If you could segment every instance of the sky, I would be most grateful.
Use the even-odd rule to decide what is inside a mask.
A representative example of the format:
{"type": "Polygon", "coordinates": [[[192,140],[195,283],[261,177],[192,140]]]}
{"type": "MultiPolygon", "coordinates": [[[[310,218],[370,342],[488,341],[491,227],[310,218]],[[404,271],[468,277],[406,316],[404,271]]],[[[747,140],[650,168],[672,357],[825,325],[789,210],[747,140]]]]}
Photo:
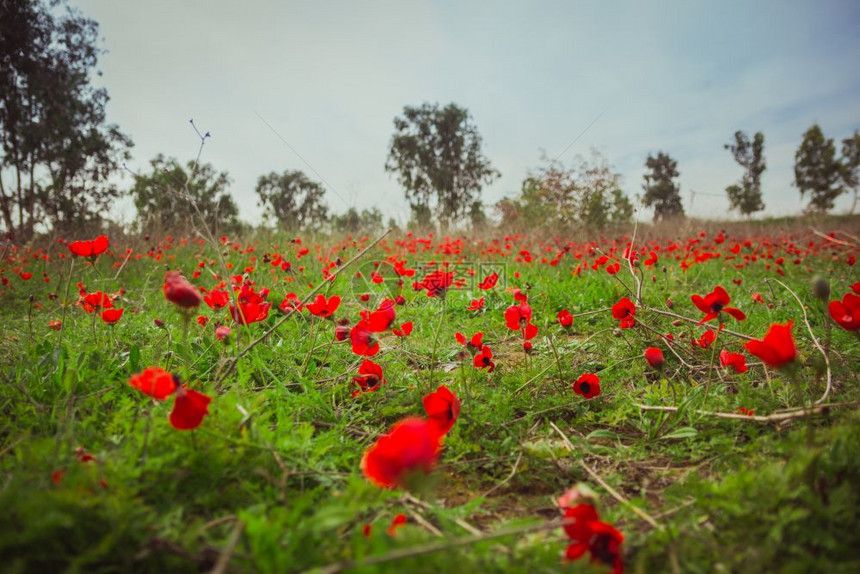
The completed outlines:
{"type": "MultiPolygon", "coordinates": [[[[189,0],[69,0],[99,24],[104,48],[98,81],[109,91],[108,119],[132,137],[135,144],[128,167],[133,172],[149,172],[149,161],[159,153],[186,161],[196,157],[199,141],[188,121],[211,134],[201,158],[232,177],[231,189],[245,221],[260,222],[261,214],[254,188],[259,175],[298,169],[326,186],[326,199],[333,212],[375,207],[403,224],[410,214],[397,180],[384,170],[394,119],[407,106],[453,102],[468,109],[482,137],[484,153],[503,175],[482,192],[485,205],[516,194],[529,171],[541,166],[541,154],[569,163],[597,148],[622,176],[622,187],[632,198],[641,193],[646,156],[663,150],[677,160],[683,204],[689,215],[717,218],[730,216],[724,188],[740,179],[742,170],[724,147],[738,130],[765,134],[764,202],[767,216],[799,213],[805,204],[793,184],[794,154],[806,129],[816,122],[837,143],[860,128],[860,3],[852,1],[615,1],[542,2],[368,1],[320,2],[189,0]]],[[[845,211],[851,202],[847,195],[838,201],[836,212],[845,211]]],[[[124,205],[125,220],[133,218],[133,207],[124,205]]]]}

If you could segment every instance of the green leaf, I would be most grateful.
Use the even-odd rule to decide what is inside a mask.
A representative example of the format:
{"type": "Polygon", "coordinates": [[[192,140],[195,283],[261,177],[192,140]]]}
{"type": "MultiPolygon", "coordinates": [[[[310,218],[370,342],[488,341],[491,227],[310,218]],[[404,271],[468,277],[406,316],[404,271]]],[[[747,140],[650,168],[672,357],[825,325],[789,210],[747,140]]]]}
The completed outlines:
{"type": "Polygon", "coordinates": [[[693,427],[681,427],[661,437],[663,439],[678,439],[691,438],[697,435],[698,431],[693,427]]]}

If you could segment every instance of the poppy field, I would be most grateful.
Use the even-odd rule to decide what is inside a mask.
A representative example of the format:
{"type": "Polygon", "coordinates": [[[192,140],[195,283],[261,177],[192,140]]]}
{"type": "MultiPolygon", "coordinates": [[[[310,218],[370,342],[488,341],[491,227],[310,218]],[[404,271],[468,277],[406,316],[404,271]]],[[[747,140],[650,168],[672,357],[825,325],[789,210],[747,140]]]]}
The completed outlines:
{"type": "Polygon", "coordinates": [[[97,236],[62,238],[34,247],[2,246],[2,317],[0,403],[0,565],[8,572],[614,572],[856,572],[860,567],[860,281],[856,268],[860,245],[848,219],[833,229],[789,227],[681,228],[672,236],[650,230],[580,241],[513,236],[449,237],[398,232],[359,237],[97,236]]]}

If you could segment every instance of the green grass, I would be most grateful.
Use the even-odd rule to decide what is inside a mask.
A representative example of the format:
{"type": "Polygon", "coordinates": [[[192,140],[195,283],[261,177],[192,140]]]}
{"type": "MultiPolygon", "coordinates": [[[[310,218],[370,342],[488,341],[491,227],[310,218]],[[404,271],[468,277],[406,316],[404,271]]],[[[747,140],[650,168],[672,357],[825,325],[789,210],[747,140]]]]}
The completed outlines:
{"type": "MultiPolygon", "coordinates": [[[[214,246],[178,242],[142,253],[120,269],[124,245],[92,266],[59,258],[64,246],[53,246],[43,262],[24,249],[6,257],[1,315],[5,327],[0,345],[0,570],[11,572],[191,572],[211,569],[223,555],[229,572],[297,572],[344,562],[360,572],[602,572],[583,561],[562,566],[566,538],[560,528],[494,537],[502,529],[530,528],[560,517],[554,499],[580,481],[599,492],[601,516],[625,533],[624,559],[628,572],[670,572],[673,559],[683,572],[855,572],[860,568],[860,417],[851,405],[780,424],[716,418],[696,411],[733,413],[742,406],[762,415],[811,403],[823,393],[823,366],[792,296],[769,278],[784,280],[804,301],[814,333],[825,341],[828,329],[823,303],[811,295],[810,277],[828,277],[836,298],[858,279],[843,259],[852,249],[827,247],[817,239],[816,248],[779,278],[760,261],[738,270],[722,256],[684,270],[665,254],[657,267],[644,273],[643,303],[660,310],[670,298],[678,314],[699,319],[688,297],[722,283],[749,318],[741,324],[729,319],[727,328],[760,338],[771,323],[794,319],[802,366],[796,379],[755,365],[744,375],[719,374],[711,368],[711,350],[693,350],[687,341],[705,330],[643,309],[636,317],[659,333],[673,333],[690,370],[663,346],[667,365],[661,376],[647,366],[641,352],[658,341],[647,328],[620,330],[608,311],[576,319],[569,332],[554,321],[562,307],[576,314],[609,307],[628,292],[603,270],[570,274],[579,261],[567,254],[556,267],[541,262],[541,247],[522,240],[512,243],[511,256],[483,255],[475,248],[447,255],[436,247],[412,254],[391,241],[367,255],[358,268],[396,252],[413,266],[430,259],[504,264],[508,286],[526,289],[540,331],[531,356],[522,352],[520,335],[505,328],[503,313],[514,297],[501,286],[492,291],[451,290],[444,301],[405,289],[396,325],[412,320],[416,329],[404,340],[385,334],[379,356],[387,382],[378,392],[352,397],[351,379],[361,361],[345,342],[329,346],[334,326],[303,313],[286,320],[267,341],[252,348],[222,384],[218,382],[232,357],[281,318],[274,310],[266,322],[234,328],[229,344],[214,340],[214,322],[202,327],[193,322],[185,339],[181,317],[160,292],[165,266],[191,273],[199,261],[207,262],[195,284],[213,288],[218,267],[214,246]],[[359,465],[364,450],[401,417],[423,414],[421,398],[444,382],[463,400],[462,414],[447,438],[431,484],[413,496],[377,489],[362,476],[359,465]],[[164,366],[213,398],[209,415],[195,432],[176,432],[166,420],[172,402],[155,403],[126,383],[146,366],[164,366]],[[126,313],[112,330],[75,305],[78,280],[90,290],[125,291],[117,303],[126,313]],[[496,356],[497,370],[490,375],[461,360],[454,334],[480,331],[496,356]],[[588,402],[573,393],[570,385],[583,372],[599,373],[603,395],[588,402]],[[584,471],[582,460],[630,503],[622,505],[584,471]],[[393,536],[384,533],[393,516],[405,512],[410,522],[393,536]],[[638,404],[680,406],[676,413],[642,412],[638,404]],[[487,308],[477,313],[464,310],[469,300],[484,295],[487,308]],[[528,247],[536,257],[532,263],[514,262],[517,250],[528,247]],[[83,465],[74,453],[81,446],[96,459],[83,465]],[[48,330],[47,321],[65,316],[63,331],[48,330]],[[655,529],[630,508],[642,509],[659,523],[655,529]],[[33,270],[33,280],[22,282],[14,268],[33,270]],[[751,293],[759,291],[772,306],[752,303],[751,293]],[[65,474],[56,486],[51,473],[63,469],[65,474]],[[418,553],[428,543],[445,550],[418,553]],[[572,453],[551,422],[571,441],[572,453]],[[44,269],[51,283],[38,281],[44,269]]],[[[297,261],[298,246],[279,238],[254,249],[219,247],[233,274],[253,264],[252,277],[276,306],[289,290],[303,295],[321,281],[322,257],[349,259],[359,248],[327,240],[297,261]],[[263,252],[279,252],[305,271],[289,275],[263,262],[263,252]]],[[[833,327],[830,358],[835,386],[832,402],[860,401],[857,376],[860,353],[855,335],[833,327]]],[[[336,316],[356,320],[360,308],[351,268],[325,288],[345,298],[336,316]]],[[[791,259],[786,240],[757,237],[755,246],[791,259]]],[[[741,341],[722,334],[717,344],[733,351],[742,351],[741,341]]],[[[203,305],[199,313],[226,322],[226,311],[212,312],[203,305]]],[[[623,249],[624,242],[605,242],[601,250],[623,249]]],[[[619,278],[631,286],[633,278],[623,265],[619,278]]],[[[725,255],[732,239],[715,249],[725,255]]],[[[590,263],[600,254],[583,251],[590,263]]],[[[804,251],[808,237],[795,240],[804,251]]]]}

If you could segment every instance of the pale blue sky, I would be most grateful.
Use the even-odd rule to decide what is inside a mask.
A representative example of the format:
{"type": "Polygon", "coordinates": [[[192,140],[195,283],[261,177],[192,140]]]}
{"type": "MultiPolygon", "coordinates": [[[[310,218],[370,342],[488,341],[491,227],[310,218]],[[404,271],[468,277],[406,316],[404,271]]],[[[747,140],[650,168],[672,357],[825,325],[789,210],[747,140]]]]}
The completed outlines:
{"type": "Polygon", "coordinates": [[[108,53],[101,59],[102,81],[110,92],[109,116],[136,142],[129,168],[146,172],[149,160],[159,153],[188,160],[196,154],[197,140],[187,120],[212,133],[202,159],[230,173],[243,218],[257,222],[260,213],[253,190],[257,177],[272,170],[299,169],[328,183],[327,200],[334,211],[375,206],[403,222],[409,213],[396,181],[383,171],[394,117],[407,105],[452,101],[469,109],[484,139],[485,152],[503,176],[483,193],[487,205],[516,192],[529,169],[538,166],[541,150],[555,158],[601,113],[600,118],[562,157],[568,160],[598,147],[624,176],[624,189],[631,195],[639,193],[647,153],[665,150],[678,160],[683,198],[688,208],[691,190],[720,196],[697,196],[690,212],[698,216],[725,216],[724,188],[742,175],[724,146],[738,129],[765,132],[767,168],[763,180],[767,214],[796,213],[803,207],[793,181],[793,157],[804,130],[817,121],[827,136],[841,140],[860,128],[860,3],[851,1],[590,2],[306,2],[185,0],[71,0],[99,23],[108,53]],[[271,125],[307,163],[279,139],[266,124],[271,125]]]}

